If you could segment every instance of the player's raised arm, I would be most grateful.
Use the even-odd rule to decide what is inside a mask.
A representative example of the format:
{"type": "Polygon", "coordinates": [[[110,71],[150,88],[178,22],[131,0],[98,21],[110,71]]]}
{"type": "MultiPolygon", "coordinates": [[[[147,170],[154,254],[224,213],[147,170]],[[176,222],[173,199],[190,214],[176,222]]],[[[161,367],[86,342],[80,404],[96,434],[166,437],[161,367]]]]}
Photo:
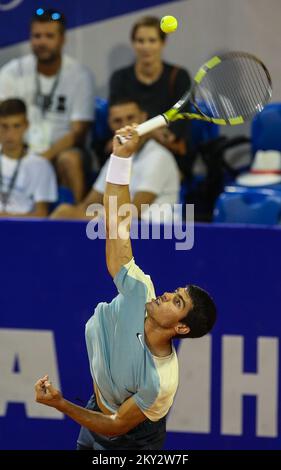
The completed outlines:
{"type": "Polygon", "coordinates": [[[119,272],[120,268],[132,259],[132,253],[130,235],[131,215],[129,211],[124,211],[124,205],[130,203],[129,185],[130,179],[132,154],[136,151],[139,139],[137,132],[133,129],[137,126],[126,126],[115,133],[119,135],[126,137],[126,142],[122,144],[115,135],[113,142],[113,153],[111,156],[106,179],[107,183],[104,195],[104,205],[106,213],[106,258],[108,270],[113,278],[119,272]]]}

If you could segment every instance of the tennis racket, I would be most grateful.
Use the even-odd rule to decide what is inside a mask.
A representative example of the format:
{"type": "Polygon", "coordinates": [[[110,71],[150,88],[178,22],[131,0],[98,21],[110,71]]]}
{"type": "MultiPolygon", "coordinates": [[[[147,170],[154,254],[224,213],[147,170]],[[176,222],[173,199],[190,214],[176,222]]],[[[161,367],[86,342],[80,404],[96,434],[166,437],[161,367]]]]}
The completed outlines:
{"type": "Polygon", "coordinates": [[[214,56],[200,67],[194,78],[192,86],[173,107],[162,114],[148,120],[137,127],[137,132],[141,136],[158,128],[169,125],[170,123],[180,119],[197,119],[214,123],[220,125],[236,125],[252,119],[254,115],[261,111],[272,96],[272,83],[270,75],[264,64],[256,56],[243,52],[231,52],[218,56],[214,56]],[[196,112],[189,112],[192,104],[196,112]]]}

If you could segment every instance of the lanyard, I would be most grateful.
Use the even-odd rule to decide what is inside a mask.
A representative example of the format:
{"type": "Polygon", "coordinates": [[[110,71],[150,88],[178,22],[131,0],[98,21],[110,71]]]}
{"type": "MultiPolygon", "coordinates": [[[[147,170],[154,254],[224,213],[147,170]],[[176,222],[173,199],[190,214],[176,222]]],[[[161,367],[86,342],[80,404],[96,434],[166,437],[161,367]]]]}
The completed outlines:
{"type": "Polygon", "coordinates": [[[58,86],[60,76],[60,72],[58,72],[55,79],[51,89],[50,93],[47,95],[42,94],[40,80],[38,72],[36,72],[36,85],[35,100],[35,104],[39,107],[41,111],[43,116],[44,116],[51,106],[54,95],[55,92],[58,86]]]}
{"type": "Polygon", "coordinates": [[[3,178],[2,165],[2,156],[0,153],[0,199],[2,203],[2,211],[6,213],[6,209],[10,197],[15,185],[16,179],[18,175],[23,156],[25,152],[25,148],[23,148],[23,151],[17,162],[17,164],[9,184],[7,191],[5,193],[3,188],[4,186],[3,178]]]}

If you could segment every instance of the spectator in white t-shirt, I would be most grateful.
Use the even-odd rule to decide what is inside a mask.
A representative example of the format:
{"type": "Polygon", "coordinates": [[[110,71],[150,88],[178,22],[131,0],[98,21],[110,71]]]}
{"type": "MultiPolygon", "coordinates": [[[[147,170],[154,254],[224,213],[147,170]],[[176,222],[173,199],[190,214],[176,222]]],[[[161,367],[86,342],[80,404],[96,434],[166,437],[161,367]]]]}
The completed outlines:
{"type": "Polygon", "coordinates": [[[18,99],[9,99],[0,103],[0,217],[44,217],[48,215],[49,203],[57,201],[57,187],[55,174],[51,164],[47,160],[42,157],[29,152],[24,142],[24,135],[28,127],[25,103],[18,99]]]}
{"type": "MultiPolygon", "coordinates": [[[[140,141],[138,151],[133,155],[131,182],[129,187],[131,196],[132,203],[136,206],[139,217],[147,218],[147,213],[141,212],[141,205],[145,204],[149,205],[153,204],[157,206],[164,204],[171,206],[178,202],[180,180],[179,173],[175,160],[171,152],[166,148],[154,140],[144,136],[140,141]]],[[[108,164],[108,160],[102,168],[98,177],[94,184],[92,189],[85,199],[81,203],[76,206],[65,204],[60,205],[53,213],[50,217],[58,219],[62,218],[69,219],[81,219],[90,220],[86,215],[86,210],[88,206],[95,203],[102,204],[106,183],[105,179],[108,164]]],[[[138,103],[129,98],[124,98],[111,102],[109,109],[109,125],[113,133],[120,128],[133,123],[140,123],[144,121],[147,116],[138,103]]],[[[152,213],[152,220],[155,218],[152,213]]]]}
{"type": "Polygon", "coordinates": [[[84,151],[93,115],[94,102],[93,87],[93,76],[87,68],[62,52],[65,40],[65,17],[54,10],[45,10],[39,8],[31,20],[31,46],[33,54],[29,54],[12,60],[3,66],[0,72],[0,100],[17,97],[22,99],[27,104],[30,125],[27,139],[30,149],[54,163],[59,177],[60,184],[71,189],[76,202],[80,201],[85,194],[85,162],[89,164],[89,155],[84,151]]]}

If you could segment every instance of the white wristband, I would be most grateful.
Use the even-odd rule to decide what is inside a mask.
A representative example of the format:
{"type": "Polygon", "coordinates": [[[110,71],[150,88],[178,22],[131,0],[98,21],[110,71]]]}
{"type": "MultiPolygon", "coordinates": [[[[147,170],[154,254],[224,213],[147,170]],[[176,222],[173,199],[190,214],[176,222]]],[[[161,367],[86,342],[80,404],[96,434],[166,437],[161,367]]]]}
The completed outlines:
{"type": "Polygon", "coordinates": [[[108,168],[106,177],[106,181],[110,183],[124,185],[129,185],[130,181],[131,169],[132,161],[132,157],[126,158],[119,157],[113,154],[111,154],[108,168]]]}

